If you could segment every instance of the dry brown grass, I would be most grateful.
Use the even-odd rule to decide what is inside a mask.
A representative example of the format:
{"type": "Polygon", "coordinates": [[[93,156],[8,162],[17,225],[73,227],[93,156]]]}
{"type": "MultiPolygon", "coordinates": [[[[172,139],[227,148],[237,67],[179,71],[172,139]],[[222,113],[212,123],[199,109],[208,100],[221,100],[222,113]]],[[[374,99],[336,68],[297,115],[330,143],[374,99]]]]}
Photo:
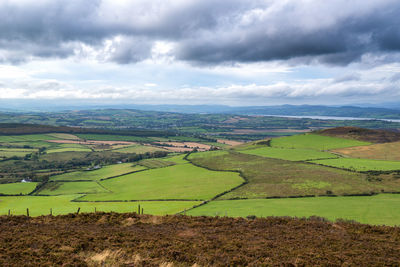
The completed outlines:
{"type": "Polygon", "coordinates": [[[217,142],[223,144],[229,145],[230,146],[234,146],[238,145],[243,144],[243,142],[231,140],[223,139],[218,139],[217,142]]]}
{"type": "Polygon", "coordinates": [[[400,227],[373,226],[339,221],[335,223],[327,222],[320,218],[301,219],[283,218],[269,218],[248,220],[241,218],[224,218],[173,216],[162,217],[161,224],[142,223],[153,219],[148,215],[105,213],[86,214],[28,218],[24,216],[0,216],[0,266],[197,266],[344,266],[397,266],[400,261],[400,227]]]}
{"type": "Polygon", "coordinates": [[[194,142],[155,142],[161,145],[166,145],[161,147],[164,148],[164,149],[175,152],[189,152],[193,150],[195,148],[199,151],[206,151],[210,149],[211,147],[210,145],[194,142]]]}
{"type": "Polygon", "coordinates": [[[323,135],[343,138],[352,139],[368,142],[375,143],[383,143],[400,141],[400,132],[397,132],[385,130],[366,129],[364,128],[352,127],[339,127],[327,129],[322,130],[317,132],[318,134],[323,135]]]}
{"type": "Polygon", "coordinates": [[[387,143],[377,144],[366,146],[362,146],[345,148],[332,150],[333,152],[338,153],[342,155],[354,158],[376,159],[379,160],[391,160],[396,161],[400,160],[400,142],[393,142],[391,143],[387,143]]]}

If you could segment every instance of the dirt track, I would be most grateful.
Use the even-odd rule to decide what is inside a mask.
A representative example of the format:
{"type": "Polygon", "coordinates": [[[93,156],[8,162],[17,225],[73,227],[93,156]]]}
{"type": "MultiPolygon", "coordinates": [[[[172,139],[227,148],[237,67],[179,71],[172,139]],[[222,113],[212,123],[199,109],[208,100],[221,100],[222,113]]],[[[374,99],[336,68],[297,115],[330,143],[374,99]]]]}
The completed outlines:
{"type": "Polygon", "coordinates": [[[93,214],[69,215],[53,217],[46,216],[33,218],[22,216],[0,217],[0,266],[46,266],[51,265],[84,266],[191,266],[195,265],[228,266],[259,265],[308,266],[314,265],[347,266],[381,266],[385,265],[398,266],[400,259],[400,228],[371,226],[359,224],[322,222],[319,218],[308,220],[303,219],[275,218],[248,220],[244,219],[176,216],[159,217],[144,215],[138,216],[134,214],[97,213],[93,214]]]}

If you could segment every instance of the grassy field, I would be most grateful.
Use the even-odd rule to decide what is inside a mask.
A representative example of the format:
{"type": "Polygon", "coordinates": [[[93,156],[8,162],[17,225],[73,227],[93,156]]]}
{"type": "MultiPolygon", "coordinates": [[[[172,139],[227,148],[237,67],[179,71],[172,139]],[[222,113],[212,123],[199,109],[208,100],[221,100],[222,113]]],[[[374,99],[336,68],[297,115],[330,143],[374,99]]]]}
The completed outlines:
{"type": "Polygon", "coordinates": [[[80,138],[75,135],[71,134],[63,133],[50,133],[46,135],[56,138],[54,139],[74,140],[79,140],[80,138]]]}
{"type": "Polygon", "coordinates": [[[0,194],[7,195],[27,194],[31,193],[35,188],[37,184],[36,182],[32,182],[26,183],[20,182],[22,183],[16,183],[0,184],[0,194]]]}
{"type": "Polygon", "coordinates": [[[243,179],[236,173],[211,171],[188,164],[181,164],[168,167],[156,169],[130,174],[116,178],[107,180],[100,182],[105,188],[109,189],[113,193],[95,194],[85,196],[81,199],[87,201],[116,200],[149,200],[180,199],[203,200],[210,199],[220,193],[230,189],[242,183],[243,179]]]}
{"type": "Polygon", "coordinates": [[[97,211],[114,212],[137,212],[137,206],[139,205],[144,208],[144,214],[150,214],[159,215],[174,214],[194,206],[200,203],[195,201],[157,201],[125,202],[70,202],[80,195],[63,195],[61,196],[20,196],[0,197],[0,215],[7,215],[9,208],[12,215],[22,215],[26,214],[26,209],[29,208],[30,214],[32,216],[48,215],[51,207],[53,215],[67,214],[76,212],[79,207],[81,212],[94,212],[95,207],[97,211]]]}
{"type": "Polygon", "coordinates": [[[400,161],[392,161],[374,160],[368,159],[346,158],[339,158],[335,159],[327,159],[311,161],[311,162],[322,165],[329,166],[357,171],[391,171],[400,170],[400,161]]]}
{"type": "Polygon", "coordinates": [[[368,145],[371,143],[341,138],[331,137],[313,134],[303,134],[301,135],[296,135],[287,137],[275,138],[271,140],[271,146],[278,148],[288,148],[305,149],[324,150],[328,150],[347,147],[368,145]]]}
{"type": "Polygon", "coordinates": [[[38,151],[35,149],[17,148],[0,148],[0,157],[2,158],[6,158],[15,156],[19,157],[23,157],[26,155],[38,151]]]}
{"type": "Polygon", "coordinates": [[[73,159],[82,158],[86,158],[89,153],[90,152],[74,151],[69,151],[65,152],[52,153],[41,155],[41,159],[44,160],[46,160],[50,162],[55,161],[59,161],[63,162],[68,161],[73,159]]]}
{"type": "Polygon", "coordinates": [[[158,159],[160,160],[168,162],[172,162],[176,164],[184,164],[188,163],[188,161],[184,159],[185,155],[186,154],[176,154],[178,155],[174,155],[167,157],[158,159]]]}
{"type": "Polygon", "coordinates": [[[91,194],[96,193],[109,192],[105,188],[101,187],[98,183],[94,182],[50,182],[45,185],[36,195],[60,195],[83,194],[91,194]]]}
{"type": "Polygon", "coordinates": [[[387,143],[377,144],[366,146],[352,147],[339,149],[335,149],[333,152],[339,153],[346,156],[354,158],[377,159],[375,160],[379,160],[400,161],[400,142],[393,142],[391,143],[387,143]]]}
{"type": "Polygon", "coordinates": [[[240,152],[243,153],[260,156],[265,157],[281,159],[293,161],[301,161],[317,159],[333,158],[337,158],[338,156],[334,154],[326,152],[319,151],[307,149],[294,149],[282,148],[266,147],[256,148],[257,149],[244,150],[240,152]]]}
{"type": "Polygon", "coordinates": [[[50,181],[75,181],[79,180],[81,181],[85,180],[90,181],[96,181],[107,178],[122,175],[128,173],[143,170],[147,168],[140,166],[135,166],[131,163],[123,163],[121,164],[117,164],[105,166],[100,169],[96,170],[88,171],[81,171],[65,173],[63,174],[50,177],[50,181]]]}
{"type": "Polygon", "coordinates": [[[140,165],[150,169],[166,167],[168,166],[175,165],[175,163],[173,162],[168,161],[164,160],[156,159],[145,159],[147,160],[142,160],[139,162],[137,163],[140,165]]]}
{"type": "Polygon", "coordinates": [[[25,146],[36,148],[47,147],[45,148],[56,146],[56,144],[45,141],[30,141],[32,142],[26,141],[22,141],[20,142],[10,142],[0,143],[0,145],[10,146],[15,147],[22,148],[25,146]]]}
{"type": "Polygon", "coordinates": [[[86,146],[78,144],[57,144],[57,145],[47,150],[46,149],[46,153],[51,153],[68,152],[89,152],[92,150],[86,146]]]}
{"type": "Polygon", "coordinates": [[[233,152],[220,156],[199,157],[192,155],[188,158],[196,164],[215,170],[236,170],[241,171],[248,181],[248,183],[237,189],[222,196],[221,199],[242,198],[257,198],[287,196],[321,195],[334,194],[338,195],[349,194],[357,194],[373,192],[390,191],[400,191],[400,179],[393,179],[389,178],[378,181],[367,181],[367,175],[353,172],[306,163],[286,161],[284,160],[267,158],[236,152],[233,152]]]}
{"type": "Polygon", "coordinates": [[[140,145],[132,145],[134,146],[130,146],[117,149],[113,149],[113,152],[126,153],[132,153],[143,154],[147,152],[163,151],[167,151],[167,150],[162,148],[150,146],[140,145]]]}
{"type": "Polygon", "coordinates": [[[24,142],[39,141],[43,141],[47,140],[56,139],[58,139],[53,136],[51,136],[44,134],[35,134],[31,135],[14,135],[0,136],[0,143],[9,142],[24,142]]]}
{"type": "Polygon", "coordinates": [[[229,154],[229,152],[224,150],[215,150],[217,151],[212,151],[200,152],[192,153],[189,155],[189,159],[192,159],[205,158],[218,156],[227,155],[229,154]]]}
{"type": "Polygon", "coordinates": [[[400,225],[400,214],[399,210],[400,202],[400,195],[392,194],[381,194],[374,196],[342,197],[326,197],[306,198],[284,199],[264,199],[242,200],[218,201],[212,201],[207,204],[192,210],[188,212],[189,215],[202,216],[200,215],[213,216],[217,215],[222,216],[226,215],[236,217],[244,217],[250,215],[255,215],[259,217],[276,216],[309,217],[314,215],[326,218],[333,221],[340,218],[350,220],[354,220],[363,223],[374,224],[378,225],[382,224],[389,225],[400,225]]]}

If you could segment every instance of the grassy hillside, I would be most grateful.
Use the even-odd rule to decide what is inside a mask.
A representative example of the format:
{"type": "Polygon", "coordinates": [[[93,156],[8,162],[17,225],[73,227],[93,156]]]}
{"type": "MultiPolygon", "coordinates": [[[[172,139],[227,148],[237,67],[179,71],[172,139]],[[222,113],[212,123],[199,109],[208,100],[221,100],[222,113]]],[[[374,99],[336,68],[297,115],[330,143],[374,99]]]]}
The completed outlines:
{"type": "Polygon", "coordinates": [[[327,136],[323,136],[315,134],[306,134],[302,135],[296,135],[287,137],[275,138],[271,140],[271,147],[281,148],[302,149],[325,150],[329,150],[337,148],[349,147],[356,146],[368,145],[371,143],[360,141],[347,139],[327,136]]]}
{"type": "Polygon", "coordinates": [[[317,151],[308,149],[291,149],[285,148],[263,147],[259,147],[259,148],[247,150],[242,150],[241,153],[255,155],[264,157],[281,159],[293,161],[303,161],[316,159],[333,158],[337,158],[338,156],[334,154],[326,152],[317,151]]]}
{"type": "Polygon", "coordinates": [[[244,198],[257,198],[312,195],[325,195],[334,194],[338,195],[349,194],[364,194],[372,191],[376,192],[387,191],[400,191],[400,179],[387,179],[368,181],[367,176],[363,174],[306,163],[267,158],[235,152],[231,152],[227,154],[204,157],[190,155],[189,158],[194,164],[216,170],[234,170],[241,171],[243,175],[248,181],[248,183],[237,189],[222,196],[221,199],[244,198]]]}

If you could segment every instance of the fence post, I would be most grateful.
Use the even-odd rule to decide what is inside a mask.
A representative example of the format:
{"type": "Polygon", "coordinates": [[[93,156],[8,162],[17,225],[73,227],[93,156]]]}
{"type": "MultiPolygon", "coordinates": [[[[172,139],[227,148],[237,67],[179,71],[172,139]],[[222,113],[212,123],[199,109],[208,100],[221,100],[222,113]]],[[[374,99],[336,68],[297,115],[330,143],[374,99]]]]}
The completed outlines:
{"type": "Polygon", "coordinates": [[[95,214],[97,211],[95,206],[94,209],[95,214]]]}
{"type": "Polygon", "coordinates": [[[139,216],[141,214],[140,211],[141,213],[140,204],[138,204],[138,205],[138,212],[139,216]]]}
{"type": "Polygon", "coordinates": [[[76,214],[79,214],[80,210],[80,208],[79,206],[76,214]]]}
{"type": "Polygon", "coordinates": [[[27,215],[29,218],[29,208],[27,208],[26,212],[27,210],[27,215]]]}
{"type": "Polygon", "coordinates": [[[143,211],[143,207],[141,210],[142,214],[141,212],[142,216],[144,214],[143,211]]]}

